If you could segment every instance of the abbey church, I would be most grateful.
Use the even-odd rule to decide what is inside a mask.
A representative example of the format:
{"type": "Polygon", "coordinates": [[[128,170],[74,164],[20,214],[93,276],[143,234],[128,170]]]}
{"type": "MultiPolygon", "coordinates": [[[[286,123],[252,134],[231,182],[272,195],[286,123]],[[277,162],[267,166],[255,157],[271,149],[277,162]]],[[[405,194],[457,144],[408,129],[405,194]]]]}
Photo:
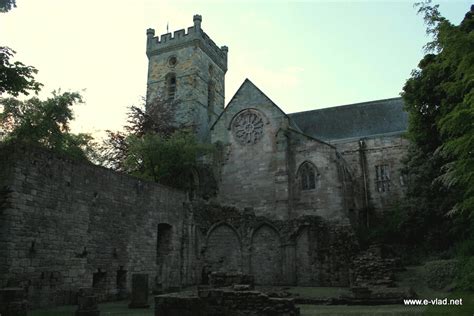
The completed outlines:
{"type": "Polygon", "coordinates": [[[407,127],[407,115],[404,111],[401,97],[297,113],[287,114],[247,78],[224,108],[225,74],[227,70],[227,59],[228,49],[225,45],[219,48],[201,28],[202,17],[196,14],[193,26],[186,31],[182,30],[156,37],[152,28],[147,31],[147,55],[149,59],[147,96],[149,100],[159,95],[180,101],[174,110],[175,121],[181,126],[193,127],[201,141],[222,145],[222,160],[214,169],[218,187],[216,200],[220,203],[241,208],[252,207],[258,215],[274,219],[285,220],[305,215],[314,215],[329,220],[360,220],[362,210],[373,209],[378,213],[401,197],[404,185],[400,159],[406,150],[406,142],[401,136],[407,127]]]}
{"type": "Polygon", "coordinates": [[[136,273],[148,273],[150,288],[157,291],[170,291],[206,282],[206,275],[212,271],[238,272],[254,276],[256,285],[345,286],[351,285],[352,258],[359,250],[356,233],[359,227],[369,227],[389,207],[402,198],[405,184],[401,161],[409,144],[402,136],[408,125],[401,98],[379,100],[296,113],[286,113],[249,79],[245,80],[226,106],[224,100],[228,47],[216,45],[203,30],[201,16],[195,14],[192,27],[159,36],[151,29],[147,30],[146,53],[148,57],[147,110],[156,113],[161,110],[151,101],[159,97],[171,102],[173,122],[178,128],[192,128],[201,142],[215,144],[219,154],[202,160],[193,177],[194,195],[57,155],[42,149],[13,146],[0,149],[0,287],[16,286],[23,287],[34,307],[72,303],[79,288],[92,287],[104,301],[130,291],[131,276],[136,273]]]}

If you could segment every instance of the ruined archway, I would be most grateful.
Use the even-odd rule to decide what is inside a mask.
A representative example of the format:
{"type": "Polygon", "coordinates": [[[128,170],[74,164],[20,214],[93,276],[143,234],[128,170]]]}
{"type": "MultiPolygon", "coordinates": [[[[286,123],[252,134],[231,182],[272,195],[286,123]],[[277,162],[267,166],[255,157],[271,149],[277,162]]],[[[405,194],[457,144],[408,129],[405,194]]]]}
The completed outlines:
{"type": "Polygon", "coordinates": [[[205,255],[206,267],[207,271],[211,272],[213,271],[242,272],[242,255],[240,238],[235,229],[231,226],[225,223],[221,223],[212,227],[209,231],[207,238],[205,255]]]}
{"type": "Polygon", "coordinates": [[[277,284],[281,282],[281,275],[282,271],[281,266],[281,246],[279,234],[275,228],[267,224],[263,224],[255,230],[252,236],[251,267],[251,274],[253,274],[255,278],[255,283],[263,285],[277,284]]]}

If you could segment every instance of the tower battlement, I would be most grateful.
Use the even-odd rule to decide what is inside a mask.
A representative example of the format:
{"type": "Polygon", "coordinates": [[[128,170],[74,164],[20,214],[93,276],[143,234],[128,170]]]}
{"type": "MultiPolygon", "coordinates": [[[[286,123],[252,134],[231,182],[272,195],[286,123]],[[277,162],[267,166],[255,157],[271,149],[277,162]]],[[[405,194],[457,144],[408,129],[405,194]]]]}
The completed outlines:
{"type": "Polygon", "coordinates": [[[224,72],[227,71],[227,56],[228,50],[227,46],[218,47],[215,43],[201,28],[202,17],[199,15],[194,15],[193,19],[194,23],[194,26],[188,27],[187,30],[183,29],[178,30],[173,33],[167,33],[160,36],[155,36],[155,30],[151,28],[147,29],[147,47],[146,52],[148,57],[173,50],[180,46],[184,46],[196,44],[210,56],[213,60],[224,72]]]}

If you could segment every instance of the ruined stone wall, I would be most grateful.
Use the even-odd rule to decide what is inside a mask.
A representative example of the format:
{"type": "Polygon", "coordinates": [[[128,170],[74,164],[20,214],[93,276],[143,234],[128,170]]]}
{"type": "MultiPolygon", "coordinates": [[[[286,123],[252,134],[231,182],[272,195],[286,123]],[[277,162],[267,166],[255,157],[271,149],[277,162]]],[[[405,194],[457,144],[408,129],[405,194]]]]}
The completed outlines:
{"type": "Polygon", "coordinates": [[[402,160],[407,153],[408,141],[399,134],[392,135],[384,135],[369,137],[362,139],[354,139],[335,142],[333,143],[337,148],[349,165],[352,173],[358,184],[359,198],[357,208],[364,208],[368,203],[368,207],[375,210],[377,214],[381,214],[384,210],[393,205],[403,197],[405,186],[404,176],[401,171],[403,167],[402,160]],[[377,177],[377,166],[388,166],[389,178],[384,183],[380,183],[377,177]]]}
{"type": "Polygon", "coordinates": [[[187,210],[183,203],[187,200],[184,193],[153,183],[143,181],[86,163],[74,161],[37,148],[26,148],[22,146],[9,146],[0,150],[0,287],[21,286],[28,290],[29,301],[35,306],[70,303],[74,300],[77,289],[81,287],[93,287],[102,299],[115,297],[120,287],[130,287],[131,273],[149,273],[151,286],[176,287],[195,282],[195,271],[191,270],[193,256],[189,254],[193,240],[187,236],[193,232],[187,210]],[[164,227],[169,229],[162,234],[157,231],[164,227]],[[164,254],[162,259],[158,253],[164,254]]]}
{"type": "Polygon", "coordinates": [[[193,206],[196,229],[200,231],[202,236],[199,246],[202,255],[201,260],[197,263],[202,272],[201,282],[206,283],[210,271],[232,272],[240,272],[254,276],[256,284],[267,285],[339,286],[349,286],[349,274],[351,259],[358,247],[357,242],[350,225],[343,222],[328,222],[316,216],[304,216],[290,220],[279,220],[258,216],[254,210],[248,209],[242,211],[235,208],[203,203],[197,203],[193,206]]]}

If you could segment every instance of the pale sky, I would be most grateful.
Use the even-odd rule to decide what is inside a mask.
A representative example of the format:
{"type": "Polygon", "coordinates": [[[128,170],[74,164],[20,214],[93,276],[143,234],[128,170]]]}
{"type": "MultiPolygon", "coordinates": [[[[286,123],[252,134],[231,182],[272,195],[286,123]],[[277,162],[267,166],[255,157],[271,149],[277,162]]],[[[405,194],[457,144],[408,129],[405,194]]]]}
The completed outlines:
{"type": "MultiPolygon", "coordinates": [[[[39,70],[37,80],[45,85],[40,97],[45,98],[55,89],[66,91],[81,91],[86,102],[75,107],[75,120],[72,125],[74,132],[86,132],[97,134],[106,129],[119,130],[125,122],[127,107],[139,104],[146,91],[147,59],[145,52],[147,28],[154,28],[157,36],[166,33],[167,23],[171,32],[194,25],[192,20],[193,14],[202,14],[202,28],[218,46],[227,45],[229,49],[226,79],[226,104],[247,77],[287,113],[399,96],[405,82],[423,55],[423,46],[430,39],[426,36],[422,16],[417,15],[412,1],[386,1],[382,0],[350,1],[277,1],[273,0],[247,1],[241,0],[221,1],[91,0],[17,0],[17,8],[0,16],[1,46],[8,46],[17,51],[16,59],[39,70]]],[[[452,1],[440,1],[440,12],[453,23],[458,25],[470,7],[471,1],[452,1]]]]}

